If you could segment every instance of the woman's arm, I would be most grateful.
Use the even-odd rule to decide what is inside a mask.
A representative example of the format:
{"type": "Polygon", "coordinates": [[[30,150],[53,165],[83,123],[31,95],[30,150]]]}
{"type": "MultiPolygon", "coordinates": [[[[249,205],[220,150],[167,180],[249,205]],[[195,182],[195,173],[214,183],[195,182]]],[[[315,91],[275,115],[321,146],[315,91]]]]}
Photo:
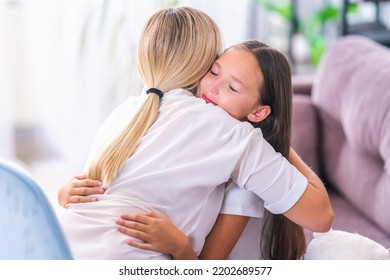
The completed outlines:
{"type": "Polygon", "coordinates": [[[67,208],[71,205],[77,203],[81,203],[92,202],[97,201],[97,198],[89,196],[88,195],[100,194],[104,193],[105,189],[102,186],[100,181],[88,179],[85,174],[81,174],[75,176],[67,183],[61,186],[58,192],[58,202],[62,207],[67,208]]]}
{"type": "Polygon", "coordinates": [[[284,213],[287,218],[302,226],[315,232],[326,232],[330,230],[333,222],[334,215],[328,194],[322,182],[318,177],[301,159],[291,147],[289,155],[289,162],[293,165],[308,179],[308,185],[306,190],[294,206],[284,213]]]}

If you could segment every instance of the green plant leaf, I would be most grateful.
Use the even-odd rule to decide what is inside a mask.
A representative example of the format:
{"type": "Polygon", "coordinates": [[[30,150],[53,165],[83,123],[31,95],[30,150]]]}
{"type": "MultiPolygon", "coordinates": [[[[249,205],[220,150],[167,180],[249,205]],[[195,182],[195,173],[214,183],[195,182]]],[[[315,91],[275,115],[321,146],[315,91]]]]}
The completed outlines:
{"type": "Polygon", "coordinates": [[[326,5],[326,6],[318,11],[314,16],[318,18],[318,20],[322,23],[324,23],[328,21],[337,21],[339,18],[339,8],[336,7],[331,5],[326,5]]]}
{"type": "Polygon", "coordinates": [[[315,66],[317,66],[322,56],[328,45],[328,42],[326,38],[320,35],[316,34],[308,34],[307,37],[310,48],[310,52],[311,63],[315,66]]]}
{"type": "Polygon", "coordinates": [[[348,3],[347,8],[347,13],[356,13],[358,11],[358,7],[357,3],[348,3]]]}
{"type": "Polygon", "coordinates": [[[280,4],[278,5],[270,1],[264,0],[255,0],[255,2],[266,9],[266,10],[274,12],[278,14],[283,18],[287,20],[290,20],[292,17],[292,8],[291,4],[280,4]]]}
{"type": "MultiPolygon", "coordinates": [[[[259,0],[252,0],[257,4],[269,11],[277,14],[294,25],[296,31],[303,33],[309,45],[311,54],[311,61],[314,66],[318,65],[321,57],[328,45],[328,39],[325,34],[321,34],[324,25],[329,22],[337,22],[340,17],[340,8],[337,6],[329,4],[325,5],[321,8],[313,12],[311,16],[306,21],[298,18],[293,20],[292,7],[290,2],[284,1],[280,4],[281,0],[277,4],[273,3],[277,1],[259,0]]],[[[356,12],[359,6],[355,3],[349,3],[347,7],[347,14],[356,12]]]]}

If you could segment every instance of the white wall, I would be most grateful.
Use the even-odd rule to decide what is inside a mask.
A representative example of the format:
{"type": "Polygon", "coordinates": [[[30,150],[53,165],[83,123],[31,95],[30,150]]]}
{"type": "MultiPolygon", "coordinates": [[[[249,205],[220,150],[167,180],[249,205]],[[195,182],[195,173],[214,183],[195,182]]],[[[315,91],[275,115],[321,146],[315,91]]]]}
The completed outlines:
{"type": "Polygon", "coordinates": [[[12,120],[13,116],[12,112],[13,100],[9,93],[10,93],[9,76],[10,74],[9,63],[7,63],[9,56],[9,45],[7,44],[8,40],[6,32],[6,28],[7,22],[5,10],[0,8],[0,43],[0,63],[0,73],[0,158],[4,158],[11,159],[14,155],[14,144],[12,120]]]}

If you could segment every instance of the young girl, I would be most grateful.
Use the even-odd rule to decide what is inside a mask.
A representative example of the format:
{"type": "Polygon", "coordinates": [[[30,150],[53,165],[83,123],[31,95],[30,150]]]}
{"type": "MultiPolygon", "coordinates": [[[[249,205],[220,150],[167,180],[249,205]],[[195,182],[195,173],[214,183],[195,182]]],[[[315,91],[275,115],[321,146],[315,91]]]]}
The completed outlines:
{"type": "MultiPolygon", "coordinates": [[[[170,218],[175,225],[189,238],[196,254],[200,253],[205,237],[211,229],[221,206],[224,189],[223,183],[231,179],[241,188],[245,188],[255,193],[265,201],[265,207],[271,212],[284,215],[299,224],[316,231],[323,231],[330,228],[333,216],[327,194],[320,180],[315,176],[311,176],[297,157],[290,154],[290,160],[300,169],[301,173],[271,147],[264,139],[262,133],[243,120],[258,122],[265,118],[270,111],[269,105],[260,103],[258,89],[262,83],[249,90],[240,90],[241,82],[237,82],[238,90],[228,83],[223,84],[230,94],[212,98],[211,92],[201,92],[201,98],[195,98],[192,93],[184,89],[195,89],[198,81],[207,72],[218,53],[219,32],[212,20],[200,11],[188,8],[178,8],[159,11],[148,21],[141,35],[139,51],[139,67],[142,79],[149,90],[140,97],[140,109],[133,115],[124,103],[113,115],[132,119],[123,130],[121,124],[108,122],[103,125],[109,131],[112,125],[118,125],[120,131],[113,140],[97,138],[101,148],[88,169],[88,178],[101,180],[108,189],[95,203],[71,205],[62,220],[64,230],[76,258],[121,259],[147,259],[167,258],[171,256],[126,246],[127,238],[116,230],[115,219],[123,212],[134,213],[152,211],[170,218]]],[[[258,76],[261,82],[261,72],[258,76]]]]}

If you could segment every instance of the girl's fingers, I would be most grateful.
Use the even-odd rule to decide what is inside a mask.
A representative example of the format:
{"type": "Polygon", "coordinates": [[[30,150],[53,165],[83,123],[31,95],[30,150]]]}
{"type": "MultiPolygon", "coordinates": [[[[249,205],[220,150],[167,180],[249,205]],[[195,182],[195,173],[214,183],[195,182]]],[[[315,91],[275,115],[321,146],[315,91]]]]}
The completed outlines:
{"type": "Polygon", "coordinates": [[[82,180],[87,178],[87,174],[83,173],[84,174],[80,174],[73,177],[77,179],[79,180],[82,180]]]}
{"type": "Polygon", "coordinates": [[[77,196],[70,196],[68,199],[68,203],[65,204],[64,208],[69,208],[71,205],[79,203],[85,203],[98,201],[99,200],[95,197],[91,197],[77,196]]]}
{"type": "MultiPolygon", "coordinates": [[[[132,221],[121,219],[117,219],[116,224],[131,230],[139,231],[144,233],[148,233],[148,227],[147,225],[136,221],[132,221]]],[[[133,234],[132,236],[134,237],[133,234]]]]}
{"type": "Polygon", "coordinates": [[[149,224],[153,221],[154,217],[147,216],[152,212],[146,212],[148,213],[136,214],[131,214],[127,213],[123,214],[120,215],[120,218],[127,221],[131,221],[140,223],[145,224],[149,224]]]}
{"type": "Polygon", "coordinates": [[[75,203],[68,203],[64,205],[64,208],[68,209],[68,208],[74,204],[75,203]]]}
{"type": "Polygon", "coordinates": [[[98,200],[96,197],[92,197],[78,196],[72,196],[70,197],[69,198],[69,203],[83,203],[94,202],[98,200]]]}
{"type": "Polygon", "coordinates": [[[105,191],[105,189],[100,187],[78,187],[80,188],[75,188],[71,191],[71,195],[76,196],[83,196],[97,194],[103,194],[105,191]]]}
{"type": "Polygon", "coordinates": [[[140,231],[128,228],[128,227],[123,226],[119,225],[117,228],[119,232],[120,232],[134,238],[141,240],[145,242],[148,242],[149,240],[149,236],[147,233],[140,231]]]}
{"type": "Polygon", "coordinates": [[[141,249],[146,250],[154,251],[153,250],[153,249],[152,245],[148,243],[138,242],[134,240],[130,240],[126,243],[130,246],[141,249]]]}
{"type": "Polygon", "coordinates": [[[70,183],[76,188],[83,187],[98,187],[102,186],[102,184],[101,182],[97,180],[87,179],[84,179],[80,180],[75,180],[70,183]]]}
{"type": "Polygon", "coordinates": [[[161,216],[156,213],[151,211],[152,212],[148,212],[143,215],[154,218],[160,218],[161,216]]]}
{"type": "Polygon", "coordinates": [[[91,195],[103,194],[106,190],[102,187],[102,183],[98,180],[86,179],[86,174],[81,174],[75,176],[67,183],[61,186],[59,190],[57,195],[58,203],[65,208],[69,208],[70,204],[79,203],[92,202],[97,200],[96,198],[88,196],[91,195]]]}

